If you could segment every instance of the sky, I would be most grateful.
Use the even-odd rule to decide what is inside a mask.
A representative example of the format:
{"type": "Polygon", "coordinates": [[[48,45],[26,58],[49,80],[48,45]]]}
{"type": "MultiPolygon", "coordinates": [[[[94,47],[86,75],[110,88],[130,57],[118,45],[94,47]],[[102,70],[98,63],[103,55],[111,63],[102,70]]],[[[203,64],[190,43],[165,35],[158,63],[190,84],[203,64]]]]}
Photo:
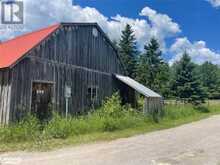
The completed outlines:
{"type": "Polygon", "coordinates": [[[6,40],[21,34],[41,28],[59,22],[97,22],[112,40],[120,40],[121,32],[128,22],[132,27],[137,40],[139,50],[143,50],[144,45],[147,44],[152,37],[157,38],[161,46],[165,59],[171,64],[181,58],[183,52],[187,50],[194,62],[200,64],[207,61],[220,65],[220,0],[115,0],[117,1],[109,0],[42,0],[35,1],[31,0],[23,0],[25,7],[25,23],[22,31],[4,30],[0,30],[0,40],[6,40]]]}

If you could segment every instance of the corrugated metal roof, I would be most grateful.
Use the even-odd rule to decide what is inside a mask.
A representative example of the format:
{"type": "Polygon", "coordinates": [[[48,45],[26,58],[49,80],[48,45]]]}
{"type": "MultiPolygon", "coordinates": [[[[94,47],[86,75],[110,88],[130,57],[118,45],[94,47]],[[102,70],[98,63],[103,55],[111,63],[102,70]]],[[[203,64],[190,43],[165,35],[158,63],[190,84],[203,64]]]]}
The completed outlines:
{"type": "Polygon", "coordinates": [[[7,41],[0,44],[0,68],[5,68],[9,67],[15,63],[21,58],[29,51],[43,40],[53,32],[60,27],[60,24],[55,24],[57,25],[50,26],[46,28],[30,33],[23,35],[7,41]]]}
{"type": "Polygon", "coordinates": [[[155,92],[141,84],[134,80],[129,77],[124,76],[120,75],[116,75],[118,74],[114,75],[116,76],[116,78],[129,86],[134,89],[141,94],[142,94],[146,97],[163,97],[161,96],[155,92]]]}

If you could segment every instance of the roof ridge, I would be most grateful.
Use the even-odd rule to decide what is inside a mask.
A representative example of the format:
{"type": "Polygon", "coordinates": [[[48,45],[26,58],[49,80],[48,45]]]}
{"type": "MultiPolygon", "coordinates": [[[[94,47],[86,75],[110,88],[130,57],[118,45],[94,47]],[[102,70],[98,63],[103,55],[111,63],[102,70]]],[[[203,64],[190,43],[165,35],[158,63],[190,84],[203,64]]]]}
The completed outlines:
{"type": "Polygon", "coordinates": [[[98,23],[96,22],[60,22],[61,25],[98,25],[98,23]]]}
{"type": "Polygon", "coordinates": [[[42,42],[52,34],[58,29],[62,26],[61,25],[60,23],[58,24],[49,26],[45,28],[43,28],[39,30],[24,34],[7,41],[6,41],[1,44],[0,45],[0,52],[2,56],[1,55],[0,65],[0,69],[11,67],[12,67],[18,63],[22,58],[24,58],[27,53],[42,42]]]}
{"type": "Polygon", "coordinates": [[[42,28],[38,30],[25,33],[26,34],[22,34],[18,36],[8,40],[4,41],[1,42],[0,47],[4,45],[4,44],[8,44],[7,43],[15,40],[26,36],[31,35],[35,33],[39,32],[52,28],[56,26],[61,25],[61,23],[56,24],[52,25],[51,25],[45,28],[42,28]]]}

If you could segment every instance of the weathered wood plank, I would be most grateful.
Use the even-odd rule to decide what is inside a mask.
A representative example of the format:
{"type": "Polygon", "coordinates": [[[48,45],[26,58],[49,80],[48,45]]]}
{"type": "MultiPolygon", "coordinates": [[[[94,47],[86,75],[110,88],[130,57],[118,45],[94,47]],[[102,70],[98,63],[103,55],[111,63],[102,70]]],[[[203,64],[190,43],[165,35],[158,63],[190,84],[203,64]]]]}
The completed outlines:
{"type": "Polygon", "coordinates": [[[10,70],[1,70],[0,73],[0,124],[7,124],[9,121],[10,103],[11,95],[11,85],[10,70]]]}
{"type": "MultiPolygon", "coordinates": [[[[62,113],[65,113],[65,102],[64,93],[65,85],[70,85],[72,92],[72,96],[69,102],[70,112],[74,114],[86,112],[90,107],[87,100],[88,98],[87,92],[89,86],[98,86],[98,91],[97,104],[100,104],[104,98],[111,95],[117,89],[112,79],[112,73],[116,73],[123,74],[121,65],[116,52],[99,29],[97,29],[98,33],[98,36],[94,36],[92,32],[95,26],[74,25],[63,25],[63,27],[36,48],[31,51],[29,55],[12,68],[12,86],[4,88],[4,85],[0,85],[0,117],[6,116],[0,119],[5,121],[8,120],[16,120],[21,117],[23,112],[19,108],[24,107],[28,111],[31,107],[31,101],[32,81],[47,81],[54,82],[54,101],[56,110],[62,113]],[[1,98],[6,96],[11,98],[11,102],[7,100],[1,102],[1,98]],[[9,110],[5,110],[6,106],[9,110]]],[[[4,80],[0,76],[0,83],[4,80]]],[[[2,75],[2,71],[0,71],[0,75],[2,75]]]]}

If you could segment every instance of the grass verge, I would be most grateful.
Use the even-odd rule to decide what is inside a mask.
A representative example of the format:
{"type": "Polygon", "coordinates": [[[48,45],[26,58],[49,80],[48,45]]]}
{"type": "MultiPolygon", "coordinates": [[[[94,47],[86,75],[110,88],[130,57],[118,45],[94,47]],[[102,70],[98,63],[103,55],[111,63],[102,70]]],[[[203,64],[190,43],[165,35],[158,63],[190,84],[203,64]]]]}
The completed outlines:
{"type": "Polygon", "coordinates": [[[103,104],[102,108],[86,116],[74,118],[65,119],[56,114],[48,124],[40,124],[33,116],[29,116],[21,122],[7,127],[0,128],[0,152],[4,152],[20,150],[45,151],[66,146],[101,141],[105,141],[128,137],[149,132],[170,128],[202,119],[206,118],[212,115],[220,114],[220,103],[216,102],[210,102],[209,105],[205,105],[201,108],[195,108],[190,105],[166,105],[165,110],[165,114],[159,123],[155,123],[150,117],[143,116],[142,113],[137,112],[126,106],[127,107],[120,106],[120,100],[117,95],[112,97],[103,104]]]}

